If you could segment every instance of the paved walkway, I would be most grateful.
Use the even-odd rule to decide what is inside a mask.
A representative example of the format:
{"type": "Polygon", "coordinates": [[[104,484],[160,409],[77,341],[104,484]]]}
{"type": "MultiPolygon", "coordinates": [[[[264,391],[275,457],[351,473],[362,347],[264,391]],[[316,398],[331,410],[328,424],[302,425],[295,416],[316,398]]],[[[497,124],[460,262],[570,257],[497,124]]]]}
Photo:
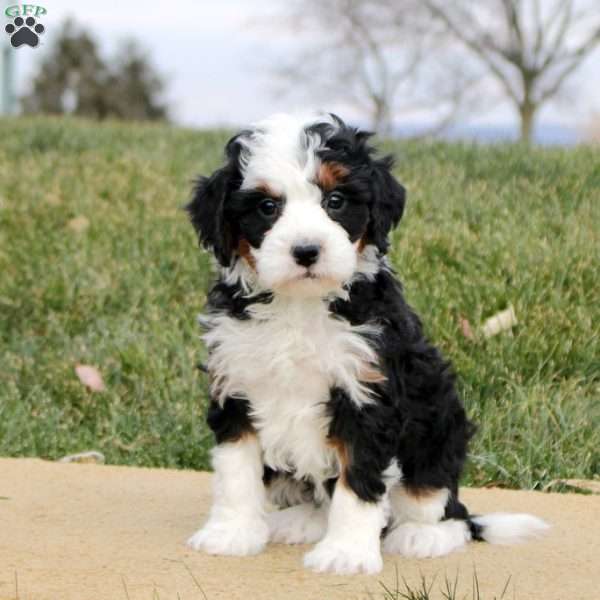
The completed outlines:
{"type": "Polygon", "coordinates": [[[0,600],[168,600],[217,599],[240,600],[284,599],[323,600],[382,598],[381,582],[392,588],[395,584],[395,568],[410,584],[417,584],[421,575],[437,577],[433,590],[438,590],[446,575],[453,580],[459,571],[459,586],[470,600],[473,571],[475,565],[483,600],[499,598],[508,577],[512,577],[505,600],[595,600],[600,598],[600,496],[466,489],[462,495],[473,512],[483,513],[502,510],[534,512],[554,525],[546,539],[511,548],[471,543],[466,551],[443,559],[411,560],[387,556],[384,571],[377,576],[344,577],[314,574],[303,569],[300,561],[305,548],[271,545],[263,555],[247,558],[212,557],[189,550],[183,541],[198,528],[209,508],[211,474],[197,472],[54,463],[33,459],[0,459],[0,600]]]}

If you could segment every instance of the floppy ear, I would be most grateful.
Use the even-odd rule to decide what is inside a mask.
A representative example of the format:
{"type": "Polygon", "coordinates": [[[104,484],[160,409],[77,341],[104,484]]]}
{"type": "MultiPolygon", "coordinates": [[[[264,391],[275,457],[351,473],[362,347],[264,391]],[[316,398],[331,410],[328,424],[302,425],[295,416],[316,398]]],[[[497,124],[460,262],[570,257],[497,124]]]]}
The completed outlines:
{"type": "Polygon", "coordinates": [[[229,266],[232,257],[234,242],[231,229],[225,219],[225,202],[233,175],[231,166],[227,165],[214,173],[209,177],[200,177],[195,184],[192,201],[185,207],[190,216],[191,221],[198,234],[199,240],[204,248],[212,250],[220,264],[224,266],[229,266]]]}
{"type": "Polygon", "coordinates": [[[228,164],[215,172],[209,177],[200,177],[194,186],[192,201],[185,207],[198,234],[200,242],[204,248],[212,250],[220,264],[224,266],[230,266],[236,242],[235,235],[226,218],[225,203],[229,194],[242,183],[239,168],[239,163],[242,146],[240,142],[243,137],[250,135],[250,131],[244,130],[232,137],[226,144],[225,153],[228,164]]]}
{"type": "Polygon", "coordinates": [[[373,201],[371,207],[371,218],[367,232],[368,238],[371,243],[375,244],[382,254],[386,253],[389,245],[388,234],[399,222],[403,214],[406,198],[405,188],[395,179],[391,172],[393,165],[393,159],[390,155],[381,159],[373,161],[372,166],[371,184],[373,201]]]}

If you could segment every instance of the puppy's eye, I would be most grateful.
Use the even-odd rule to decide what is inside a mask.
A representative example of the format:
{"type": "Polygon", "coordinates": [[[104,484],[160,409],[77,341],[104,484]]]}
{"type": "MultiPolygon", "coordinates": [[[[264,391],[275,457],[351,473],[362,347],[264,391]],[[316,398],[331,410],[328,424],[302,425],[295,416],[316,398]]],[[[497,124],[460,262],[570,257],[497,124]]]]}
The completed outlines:
{"type": "Polygon", "coordinates": [[[325,207],[328,212],[336,213],[341,211],[345,208],[346,204],[346,199],[342,193],[338,192],[333,192],[328,195],[325,201],[325,207]]]}
{"type": "Polygon", "coordinates": [[[269,199],[265,199],[259,204],[258,208],[259,212],[264,216],[270,218],[276,214],[277,210],[277,204],[273,200],[269,199]]]}

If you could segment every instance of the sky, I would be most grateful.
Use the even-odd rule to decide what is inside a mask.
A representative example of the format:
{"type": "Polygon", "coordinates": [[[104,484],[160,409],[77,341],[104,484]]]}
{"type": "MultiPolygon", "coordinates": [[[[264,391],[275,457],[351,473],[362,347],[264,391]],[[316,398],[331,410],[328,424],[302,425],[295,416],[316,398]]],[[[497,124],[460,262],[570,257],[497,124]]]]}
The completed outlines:
{"type": "MultiPolygon", "coordinates": [[[[167,80],[172,119],[179,124],[195,127],[223,125],[236,126],[255,121],[274,112],[318,108],[337,112],[350,121],[364,121],[364,116],[350,104],[331,103],[326,106],[309,105],[304,93],[296,93],[292,88],[286,93],[277,92],[272,77],[273,69],[298,48],[298,43],[292,34],[276,24],[273,18],[283,7],[282,0],[179,0],[172,2],[153,0],[119,0],[43,0],[42,5],[48,10],[42,21],[46,28],[41,45],[34,49],[24,46],[16,50],[18,92],[23,94],[41,59],[51,46],[53,32],[57,32],[62,21],[70,16],[94,34],[104,53],[114,52],[123,38],[134,36],[146,48],[154,63],[167,80]]],[[[579,98],[577,103],[567,102],[543,109],[539,120],[541,124],[557,124],[572,128],[581,127],[595,111],[600,112],[600,54],[596,53],[595,57],[587,61],[570,86],[571,96],[579,98]]],[[[484,114],[476,116],[469,123],[496,126],[517,126],[510,105],[500,103],[484,114]]],[[[408,114],[399,125],[415,125],[408,114]]],[[[3,7],[15,4],[14,0],[0,0],[3,7]]]]}

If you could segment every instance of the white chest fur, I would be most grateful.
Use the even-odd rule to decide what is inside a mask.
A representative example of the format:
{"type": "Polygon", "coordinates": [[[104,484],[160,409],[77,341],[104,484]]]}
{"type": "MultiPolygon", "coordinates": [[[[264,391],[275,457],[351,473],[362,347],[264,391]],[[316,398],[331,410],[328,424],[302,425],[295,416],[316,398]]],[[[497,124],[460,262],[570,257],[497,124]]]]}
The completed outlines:
{"type": "Polygon", "coordinates": [[[211,330],[203,337],[209,349],[208,367],[213,377],[213,392],[222,402],[227,396],[244,397],[250,401],[253,420],[263,449],[265,463],[273,468],[293,472],[298,478],[310,475],[316,482],[337,474],[337,460],[326,440],[329,423],[326,407],[331,387],[338,386],[346,390],[351,400],[359,405],[370,401],[367,388],[360,382],[361,374],[376,361],[376,355],[364,334],[375,336],[377,329],[371,326],[353,326],[344,320],[332,317],[322,299],[297,299],[276,297],[270,304],[254,304],[250,308],[251,319],[241,320],[224,315],[210,316],[207,320],[211,330]]]}

